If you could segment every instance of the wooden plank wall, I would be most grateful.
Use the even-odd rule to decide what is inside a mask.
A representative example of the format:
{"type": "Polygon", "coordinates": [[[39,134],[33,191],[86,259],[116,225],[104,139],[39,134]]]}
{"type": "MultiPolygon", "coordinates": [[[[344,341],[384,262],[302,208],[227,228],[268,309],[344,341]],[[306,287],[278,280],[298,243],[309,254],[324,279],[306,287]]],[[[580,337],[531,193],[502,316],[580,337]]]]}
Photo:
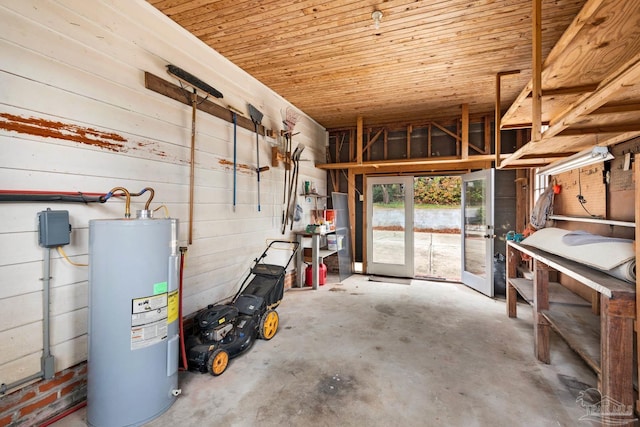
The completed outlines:
{"type": "MultiPolygon", "coordinates": [[[[270,129],[282,129],[281,110],[291,104],[175,25],[145,2],[63,0],[56,2],[25,0],[4,2],[0,7],[0,130],[0,190],[77,191],[103,193],[118,185],[136,192],[148,186],[156,190],[151,209],[165,204],[171,216],[180,220],[180,245],[187,247],[191,108],[144,88],[144,71],[172,80],[164,68],[169,62],[190,72],[225,94],[220,103],[246,112],[248,102],[265,114],[262,123],[270,129]]],[[[283,238],[279,231],[282,209],[284,166],[261,173],[261,212],[257,211],[256,147],[255,133],[238,128],[238,187],[236,212],[232,210],[233,178],[233,126],[229,123],[198,111],[197,119],[194,227],[194,241],[187,253],[184,288],[184,314],[231,296],[254,258],[262,252],[268,238],[283,238]]],[[[88,223],[91,219],[123,217],[123,201],[112,200],[105,204],[3,203],[0,216],[0,382],[9,384],[39,371],[42,346],[42,270],[43,250],[37,244],[37,212],[47,208],[68,210],[73,230],[66,252],[76,263],[88,262],[88,223]]],[[[87,359],[87,268],[69,265],[54,251],[52,260],[51,335],[56,372],[87,359]]],[[[312,180],[325,189],[326,172],[314,169],[314,163],[325,159],[326,131],[303,114],[295,128],[294,144],[305,143],[299,181],[312,180]]],[[[259,138],[261,165],[269,165],[272,139],[259,138]]],[[[132,211],[144,207],[145,198],[133,201],[132,211]]],[[[306,200],[299,200],[307,212],[306,200]]]]}

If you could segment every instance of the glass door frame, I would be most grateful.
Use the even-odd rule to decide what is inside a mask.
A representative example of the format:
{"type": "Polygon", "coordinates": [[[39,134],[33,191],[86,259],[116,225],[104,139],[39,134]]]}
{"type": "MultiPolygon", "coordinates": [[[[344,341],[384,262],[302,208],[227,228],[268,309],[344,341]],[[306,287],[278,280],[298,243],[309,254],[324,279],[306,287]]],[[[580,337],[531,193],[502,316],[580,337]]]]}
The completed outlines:
{"type": "Polygon", "coordinates": [[[370,177],[365,177],[366,183],[366,238],[367,258],[366,270],[368,274],[373,274],[396,277],[403,277],[414,278],[414,223],[413,219],[414,211],[414,176],[382,176],[370,177]],[[373,186],[384,184],[395,184],[393,183],[403,184],[405,189],[404,194],[404,264],[396,264],[373,262],[373,252],[374,248],[373,241],[373,186]]]}
{"type": "Polygon", "coordinates": [[[494,220],[494,169],[487,169],[470,173],[462,176],[461,231],[461,272],[462,282],[466,285],[490,297],[494,297],[493,275],[494,239],[495,235],[494,220]],[[484,239],[485,247],[484,245],[485,270],[482,275],[465,270],[466,262],[466,255],[467,243],[467,208],[466,191],[468,183],[472,181],[484,181],[485,185],[484,200],[482,206],[484,210],[484,224],[480,224],[485,228],[473,232],[476,238],[479,236],[484,239]]]}

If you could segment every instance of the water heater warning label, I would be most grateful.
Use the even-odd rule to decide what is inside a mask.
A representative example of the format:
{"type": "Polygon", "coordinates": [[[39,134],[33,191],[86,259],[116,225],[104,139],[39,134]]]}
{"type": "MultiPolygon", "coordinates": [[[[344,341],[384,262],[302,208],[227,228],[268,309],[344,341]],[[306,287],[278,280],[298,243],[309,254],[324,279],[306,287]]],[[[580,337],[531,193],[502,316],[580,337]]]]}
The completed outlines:
{"type": "Polygon", "coordinates": [[[131,348],[133,350],[139,349],[153,345],[167,338],[168,297],[166,292],[162,294],[134,299],[132,301],[131,348]]]}

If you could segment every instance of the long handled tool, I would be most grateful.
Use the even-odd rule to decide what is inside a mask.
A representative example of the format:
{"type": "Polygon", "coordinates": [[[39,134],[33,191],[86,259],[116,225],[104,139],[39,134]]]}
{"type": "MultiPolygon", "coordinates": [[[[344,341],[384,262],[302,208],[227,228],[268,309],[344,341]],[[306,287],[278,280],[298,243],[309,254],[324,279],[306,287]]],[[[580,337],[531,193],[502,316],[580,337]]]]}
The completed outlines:
{"type": "Polygon", "coordinates": [[[289,147],[290,136],[288,132],[284,132],[284,146],[283,150],[285,154],[286,158],[284,176],[283,194],[282,209],[281,228],[281,232],[284,236],[287,222],[287,191],[289,187],[288,184],[288,173],[291,169],[290,154],[290,145],[289,147]]]}
{"type": "Polygon", "coordinates": [[[261,170],[259,162],[259,140],[258,127],[260,124],[263,117],[263,113],[262,113],[250,104],[248,105],[250,117],[254,124],[256,136],[256,150],[257,164],[256,168],[257,176],[258,202],[258,211],[262,210],[261,209],[260,202],[260,174],[261,170]]]}
{"type": "Polygon", "coordinates": [[[189,222],[188,243],[192,245],[193,234],[194,191],[195,161],[196,116],[198,98],[196,89],[205,93],[207,97],[211,95],[217,98],[222,98],[223,94],[215,89],[195,76],[176,66],[169,64],[167,66],[167,72],[175,77],[181,82],[181,87],[183,82],[192,87],[193,91],[189,97],[192,108],[192,123],[191,136],[190,159],[190,183],[189,206],[189,222]]]}
{"type": "Polygon", "coordinates": [[[234,124],[233,133],[234,142],[233,151],[233,194],[233,209],[235,213],[236,205],[237,179],[236,177],[237,171],[237,114],[234,112],[232,112],[233,118],[233,126],[234,124]]]}
{"type": "Polygon", "coordinates": [[[292,154],[291,159],[293,163],[293,175],[290,181],[289,198],[287,209],[287,219],[291,221],[290,224],[290,231],[293,227],[294,220],[297,203],[297,193],[299,169],[300,156],[305,147],[304,144],[298,144],[298,145],[292,154]]]}
{"type": "MultiPolygon", "coordinates": [[[[281,231],[284,235],[288,221],[291,202],[291,190],[293,186],[293,179],[292,175],[294,167],[292,165],[293,161],[292,144],[293,131],[300,116],[290,106],[281,110],[282,120],[284,127],[285,145],[284,150],[287,157],[287,162],[285,163],[286,169],[284,176],[283,197],[282,227],[281,231]]],[[[295,211],[295,203],[294,205],[294,213],[295,211]]]]}

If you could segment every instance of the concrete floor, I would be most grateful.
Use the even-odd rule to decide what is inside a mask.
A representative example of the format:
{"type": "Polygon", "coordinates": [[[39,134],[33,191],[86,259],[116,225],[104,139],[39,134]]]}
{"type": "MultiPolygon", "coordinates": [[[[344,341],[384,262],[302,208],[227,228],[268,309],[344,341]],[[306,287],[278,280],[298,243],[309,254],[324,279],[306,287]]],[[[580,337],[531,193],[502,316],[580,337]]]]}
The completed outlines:
{"type": "MultiPolygon", "coordinates": [[[[458,283],[412,281],[408,284],[372,282],[365,276],[354,275],[340,284],[333,275],[319,290],[295,289],[287,291],[280,307],[280,330],[271,341],[258,341],[250,352],[232,360],[226,372],[219,377],[187,372],[179,374],[182,394],[168,411],[148,424],[153,427],[176,426],[475,426],[560,426],[593,425],[588,421],[580,421],[587,411],[575,402],[579,392],[596,385],[596,377],[559,338],[552,338],[552,366],[537,362],[533,356],[532,315],[529,305],[519,304],[519,319],[507,319],[504,300],[492,300],[458,283]]],[[[79,427],[85,425],[85,408],[52,425],[56,427],[79,427]]]]}

